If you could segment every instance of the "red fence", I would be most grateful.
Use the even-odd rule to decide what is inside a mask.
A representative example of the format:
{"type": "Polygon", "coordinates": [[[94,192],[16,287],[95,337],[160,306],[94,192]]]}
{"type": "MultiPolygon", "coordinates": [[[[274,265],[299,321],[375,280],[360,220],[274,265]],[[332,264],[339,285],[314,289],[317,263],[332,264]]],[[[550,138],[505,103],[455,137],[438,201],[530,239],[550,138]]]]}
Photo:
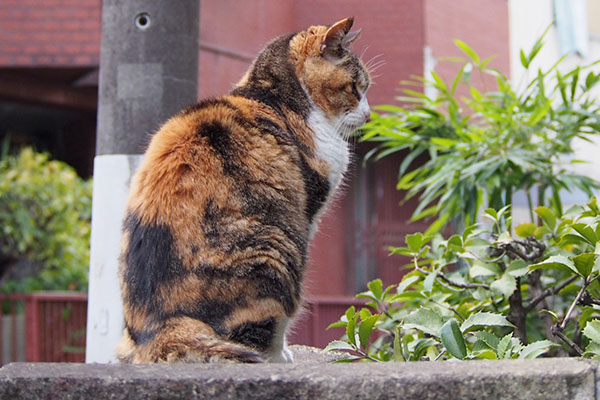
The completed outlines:
{"type": "MultiPolygon", "coordinates": [[[[87,314],[87,295],[79,293],[34,293],[24,294],[0,295],[0,365],[15,361],[42,362],[85,362],[85,334],[87,314]]],[[[364,302],[348,297],[316,297],[308,300],[304,311],[294,324],[289,340],[290,344],[302,344],[324,348],[331,340],[339,339],[344,333],[343,329],[337,328],[326,330],[327,326],[336,321],[352,305],[359,307],[364,302]]]]}
{"type": "Polygon", "coordinates": [[[4,364],[13,361],[50,362],[83,362],[85,358],[85,333],[87,313],[87,295],[78,293],[35,293],[27,294],[0,295],[0,300],[2,315],[0,319],[0,363],[4,364]]]}
{"type": "Polygon", "coordinates": [[[289,344],[302,344],[322,348],[326,346],[332,340],[340,339],[345,331],[341,328],[334,328],[327,330],[327,328],[330,324],[339,320],[340,316],[344,314],[349,307],[353,305],[358,308],[365,302],[351,297],[313,297],[306,302],[305,311],[301,313],[294,325],[293,325],[291,334],[288,338],[289,344]]]}

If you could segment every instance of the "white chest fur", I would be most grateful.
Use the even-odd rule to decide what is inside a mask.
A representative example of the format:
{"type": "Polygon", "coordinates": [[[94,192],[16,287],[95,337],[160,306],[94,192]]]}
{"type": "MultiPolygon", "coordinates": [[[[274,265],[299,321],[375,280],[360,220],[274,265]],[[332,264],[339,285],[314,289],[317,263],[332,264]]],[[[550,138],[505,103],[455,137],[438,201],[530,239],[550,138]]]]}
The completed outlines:
{"type": "Polygon", "coordinates": [[[329,167],[328,181],[333,192],[342,181],[343,175],[347,170],[350,158],[348,144],[343,138],[340,131],[341,121],[330,121],[319,108],[314,108],[308,118],[308,125],[313,130],[317,157],[327,163],[329,167]]]}
{"type": "MultiPolygon", "coordinates": [[[[311,112],[307,121],[309,126],[314,131],[315,149],[318,158],[326,162],[329,166],[328,179],[330,187],[329,200],[340,184],[348,167],[350,157],[348,144],[343,138],[340,131],[341,121],[332,121],[328,119],[320,109],[316,108],[311,112]]],[[[314,217],[310,229],[310,237],[312,238],[317,231],[320,218],[326,208],[326,204],[324,204],[314,217]]]]}

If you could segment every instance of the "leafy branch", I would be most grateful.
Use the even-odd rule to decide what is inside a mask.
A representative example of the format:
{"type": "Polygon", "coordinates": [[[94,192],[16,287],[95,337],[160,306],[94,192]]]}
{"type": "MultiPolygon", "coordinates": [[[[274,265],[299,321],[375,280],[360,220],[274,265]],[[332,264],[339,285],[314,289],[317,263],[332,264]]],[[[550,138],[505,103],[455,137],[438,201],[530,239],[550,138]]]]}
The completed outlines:
{"type": "MultiPolygon", "coordinates": [[[[363,130],[361,140],[376,144],[365,159],[375,161],[400,152],[404,157],[400,163],[397,189],[419,200],[411,220],[434,219],[426,232],[406,235],[406,247],[391,247],[391,252],[400,265],[409,260],[409,271],[400,282],[385,288],[380,280],[369,282],[368,289],[357,296],[371,300],[365,309],[347,314],[333,325],[346,328],[346,336],[331,346],[354,351],[353,359],[373,359],[385,361],[489,358],[533,358],[544,354],[559,355],[567,353],[600,358],[600,209],[593,194],[600,184],[588,177],[571,172],[565,160],[580,162],[572,157],[574,139],[589,140],[600,133],[599,105],[592,91],[600,81],[600,75],[592,70],[595,63],[566,70],[560,67],[563,58],[546,70],[536,70],[516,88],[503,73],[491,67],[491,58],[483,58],[465,43],[457,40],[456,45],[465,53],[455,78],[447,83],[436,73],[416,79],[418,85],[435,89],[436,96],[428,96],[417,90],[405,89],[402,106],[382,105],[363,130]],[[512,208],[513,195],[518,191],[525,192],[529,208],[529,221],[513,221],[512,208]],[[578,190],[591,198],[587,204],[564,208],[560,192],[578,190]],[[440,235],[451,221],[455,233],[446,238],[440,235]],[[495,88],[484,81],[491,76],[495,81],[495,88]]],[[[520,53],[521,65],[528,71],[543,47],[543,35],[531,49],[520,53]]]]}

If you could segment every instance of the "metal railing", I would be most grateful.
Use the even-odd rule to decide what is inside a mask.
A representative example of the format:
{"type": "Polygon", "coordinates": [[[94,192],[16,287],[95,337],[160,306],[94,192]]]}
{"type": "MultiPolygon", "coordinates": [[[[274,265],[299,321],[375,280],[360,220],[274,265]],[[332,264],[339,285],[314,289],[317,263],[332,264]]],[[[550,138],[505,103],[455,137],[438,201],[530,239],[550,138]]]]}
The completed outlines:
{"type": "Polygon", "coordinates": [[[2,314],[0,321],[0,362],[3,364],[14,361],[43,362],[83,362],[85,358],[85,332],[87,313],[87,295],[80,293],[44,293],[0,295],[0,302],[2,314]]]}
{"type": "MultiPolygon", "coordinates": [[[[85,334],[87,315],[87,293],[61,293],[43,292],[28,294],[10,294],[0,295],[0,365],[16,361],[39,362],[85,362],[85,334]]],[[[344,333],[342,328],[326,329],[332,322],[337,321],[347,308],[353,305],[359,307],[365,303],[350,297],[311,297],[305,304],[304,309],[293,326],[289,339],[290,344],[302,344],[324,348],[331,340],[339,339],[344,333]]]]}

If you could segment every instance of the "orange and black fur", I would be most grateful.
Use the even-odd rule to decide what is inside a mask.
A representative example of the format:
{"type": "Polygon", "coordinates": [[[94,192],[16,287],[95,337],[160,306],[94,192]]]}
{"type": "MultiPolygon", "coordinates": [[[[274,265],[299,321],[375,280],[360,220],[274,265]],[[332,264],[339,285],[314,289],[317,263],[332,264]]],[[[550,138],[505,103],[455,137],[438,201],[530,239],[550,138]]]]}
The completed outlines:
{"type": "Polygon", "coordinates": [[[226,96],[201,102],[184,110],[165,123],[152,139],[142,164],[132,181],[123,227],[120,274],[126,329],[117,351],[120,361],[137,363],[174,361],[291,362],[292,357],[285,344],[286,327],[299,308],[309,240],[315,231],[320,214],[340,182],[348,164],[349,152],[345,139],[368,119],[370,113],[365,94],[369,86],[369,75],[361,60],[348,49],[359,33],[350,31],[353,20],[348,18],[330,26],[313,26],[305,31],[276,38],[262,51],[239,84],[226,96]]]}

